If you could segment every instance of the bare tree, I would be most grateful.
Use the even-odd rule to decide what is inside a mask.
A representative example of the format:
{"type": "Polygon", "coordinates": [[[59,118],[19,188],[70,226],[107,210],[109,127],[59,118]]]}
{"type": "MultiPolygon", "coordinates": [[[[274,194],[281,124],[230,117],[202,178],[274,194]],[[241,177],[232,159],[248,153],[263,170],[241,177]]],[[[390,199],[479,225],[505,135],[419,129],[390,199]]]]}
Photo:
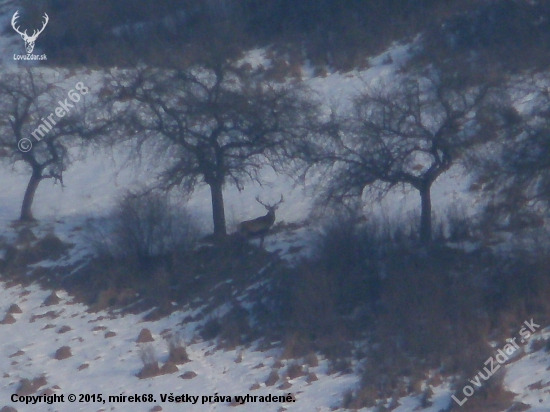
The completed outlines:
{"type": "Polygon", "coordinates": [[[550,76],[545,72],[523,77],[509,86],[510,94],[516,98],[515,105],[510,107],[506,114],[502,136],[474,159],[477,173],[476,186],[492,196],[488,210],[492,221],[508,222],[510,226],[520,225],[522,227],[540,223],[542,214],[548,216],[550,205],[550,92],[548,87],[550,76]],[[515,110],[514,106],[521,107],[520,111],[515,110]]]}
{"type": "Polygon", "coordinates": [[[331,175],[323,183],[324,200],[342,202],[359,199],[369,190],[380,198],[397,185],[407,185],[420,193],[421,207],[420,237],[423,242],[430,242],[432,234],[432,213],[431,190],[433,183],[459,159],[466,150],[491,136],[487,114],[482,108],[491,87],[489,83],[473,84],[463,77],[448,76],[434,68],[421,73],[396,75],[388,85],[371,87],[354,97],[350,111],[341,116],[333,115],[331,121],[327,124],[325,134],[328,138],[308,150],[309,163],[326,164],[331,175]]]}
{"type": "Polygon", "coordinates": [[[63,185],[63,175],[73,160],[69,150],[84,141],[88,141],[107,129],[107,123],[102,121],[92,125],[92,114],[86,111],[85,95],[89,91],[82,82],[74,89],[67,90],[61,84],[65,77],[60,73],[42,72],[32,69],[18,69],[15,71],[6,71],[0,75],[0,116],[3,120],[0,124],[0,159],[10,163],[23,162],[29,169],[30,175],[21,208],[20,221],[33,221],[32,206],[35,194],[40,182],[46,179],[53,179],[63,185]]]}
{"type": "Polygon", "coordinates": [[[180,187],[190,192],[199,184],[207,184],[211,192],[214,233],[217,236],[226,234],[226,226],[223,193],[224,184],[231,183],[241,190],[246,182],[254,181],[261,182],[260,170],[268,166],[278,171],[285,161],[286,151],[289,140],[307,132],[306,119],[316,106],[309,100],[306,88],[299,83],[279,84],[266,80],[263,70],[221,59],[213,59],[204,65],[187,68],[165,69],[145,67],[114,74],[113,79],[105,88],[115,97],[126,101],[128,114],[126,124],[141,149],[145,147],[161,165],[160,186],[166,189],[180,187]]]}

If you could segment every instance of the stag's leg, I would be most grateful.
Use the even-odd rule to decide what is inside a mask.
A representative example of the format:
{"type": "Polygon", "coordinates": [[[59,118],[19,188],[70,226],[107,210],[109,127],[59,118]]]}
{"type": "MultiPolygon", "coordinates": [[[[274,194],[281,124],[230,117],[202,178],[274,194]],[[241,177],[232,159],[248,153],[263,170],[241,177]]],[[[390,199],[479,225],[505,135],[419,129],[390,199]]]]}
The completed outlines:
{"type": "Polygon", "coordinates": [[[265,235],[262,235],[260,241],[260,248],[263,248],[263,246],[265,235]]]}

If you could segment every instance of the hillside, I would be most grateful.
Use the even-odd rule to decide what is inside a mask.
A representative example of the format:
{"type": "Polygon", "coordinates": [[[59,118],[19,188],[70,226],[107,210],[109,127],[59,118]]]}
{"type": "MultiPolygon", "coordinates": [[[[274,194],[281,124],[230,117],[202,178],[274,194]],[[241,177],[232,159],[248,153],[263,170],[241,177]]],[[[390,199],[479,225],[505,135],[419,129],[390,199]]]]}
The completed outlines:
{"type": "Polygon", "coordinates": [[[540,1],[360,2],[196,1],[104,1],[100,6],[79,0],[7,1],[0,2],[2,72],[0,76],[0,311],[0,411],[123,411],[222,410],[410,412],[550,412],[550,249],[548,139],[550,109],[547,42],[550,32],[548,3],[540,1]],[[46,9],[50,19],[33,52],[49,56],[44,62],[13,62],[12,55],[25,52],[23,40],[9,27],[14,13],[20,7],[23,27],[39,27],[46,9]],[[63,395],[50,405],[37,395],[63,395]],[[21,151],[25,138],[33,147],[21,151]]]}

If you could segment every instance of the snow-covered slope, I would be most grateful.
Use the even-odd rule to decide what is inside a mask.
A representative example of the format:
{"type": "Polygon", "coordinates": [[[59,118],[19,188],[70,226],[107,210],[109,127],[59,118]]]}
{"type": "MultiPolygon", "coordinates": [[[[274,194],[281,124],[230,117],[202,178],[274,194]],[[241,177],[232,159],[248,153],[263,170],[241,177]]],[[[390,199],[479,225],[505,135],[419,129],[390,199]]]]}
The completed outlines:
{"type": "MultiPolygon", "coordinates": [[[[49,410],[64,411],[117,410],[124,411],[149,410],[159,404],[164,411],[180,411],[183,405],[161,401],[161,395],[199,395],[201,400],[192,408],[185,404],[185,409],[215,411],[229,408],[226,402],[202,404],[202,396],[277,395],[295,394],[297,401],[283,404],[290,411],[328,410],[329,406],[337,405],[344,390],[354,384],[356,377],[352,375],[326,375],[327,363],[321,360],[318,366],[310,367],[308,372],[317,374],[321,379],[307,384],[307,376],[291,379],[287,389],[277,389],[283,382],[284,363],[278,368],[281,379],[272,386],[264,385],[280,352],[275,349],[263,352],[251,349],[226,351],[214,349],[213,342],[198,342],[185,346],[191,362],[180,365],[179,372],[142,380],[135,376],[143,366],[140,356],[146,346],[152,348],[158,361],[162,363],[168,359],[168,338],[178,334],[187,344],[197,323],[193,322],[180,323],[190,313],[175,312],[170,316],[157,322],[140,322],[142,316],[132,315],[114,317],[105,313],[90,314],[81,304],[72,304],[70,298],[63,292],[58,293],[61,299],[59,303],[47,306],[42,305],[50,293],[34,286],[26,287],[0,285],[0,298],[3,313],[14,303],[23,313],[14,313],[15,323],[0,325],[2,340],[0,344],[0,368],[3,374],[0,378],[0,404],[14,405],[19,411],[49,410]],[[55,394],[65,394],[65,402],[52,405],[27,405],[9,401],[19,386],[22,378],[32,380],[44,376],[46,381],[35,394],[51,388],[55,394]],[[110,395],[132,395],[152,394],[155,401],[137,406],[131,402],[117,403],[107,401],[110,395]],[[69,394],[102,394],[106,402],[69,403],[67,398],[69,394]],[[147,328],[152,332],[154,343],[135,343],[142,328],[147,328]],[[64,346],[69,346],[72,356],[62,360],[55,359],[56,350],[64,346]],[[181,379],[184,372],[193,372],[197,375],[191,379],[181,379]],[[252,391],[251,386],[258,383],[261,387],[252,391]]],[[[240,408],[244,411],[277,411],[282,404],[249,403],[240,408]]]]}
{"type": "MultiPolygon", "coordinates": [[[[297,364],[303,366],[303,376],[286,378],[288,367],[296,361],[281,359],[281,349],[258,350],[254,347],[229,350],[216,349],[213,342],[194,339],[194,329],[201,321],[181,321],[198,312],[192,309],[175,312],[168,317],[154,322],[144,322],[141,315],[120,316],[103,312],[89,313],[84,305],[75,303],[62,291],[56,291],[60,301],[46,302],[52,291],[42,290],[35,285],[25,287],[0,284],[0,318],[10,311],[13,319],[0,325],[0,405],[10,405],[20,411],[93,411],[104,410],[127,411],[147,411],[158,405],[165,411],[193,410],[202,411],[216,411],[233,410],[225,397],[223,402],[202,402],[204,396],[231,396],[232,403],[236,396],[293,395],[293,401],[282,403],[248,402],[238,408],[243,411],[327,411],[340,404],[345,391],[356,387],[359,378],[353,374],[329,374],[328,362],[319,357],[318,365],[298,359],[297,364]],[[168,360],[168,341],[178,336],[186,348],[190,361],[177,366],[179,371],[146,379],[135,377],[143,367],[142,354],[151,352],[160,365],[168,360]],[[30,405],[10,401],[13,394],[21,391],[21,379],[35,380],[37,386],[31,395],[50,394],[64,395],[64,403],[30,405]],[[152,394],[153,401],[138,405],[128,402],[109,402],[109,396],[152,394]],[[197,405],[182,405],[160,399],[163,394],[200,396],[197,405]],[[151,330],[154,341],[149,343],[136,343],[138,336],[143,328],[151,330]],[[78,402],[81,394],[102,394],[102,401],[78,402]],[[65,346],[70,347],[70,356],[60,360],[56,359],[56,351],[65,346]],[[276,370],[279,377],[269,386],[268,378],[276,370]],[[77,403],[68,402],[69,394],[77,395],[77,403]],[[319,380],[311,380],[313,373],[319,380]]],[[[550,412],[550,354],[541,350],[522,357],[507,366],[506,385],[518,395],[517,400],[532,405],[530,412],[550,412]]],[[[427,412],[437,412],[448,406],[451,393],[447,383],[434,388],[433,405],[423,410],[427,412]]],[[[417,409],[420,401],[416,396],[399,399],[400,405],[394,412],[409,412],[417,409]]],[[[550,331],[530,338],[550,337],[550,331]]]]}

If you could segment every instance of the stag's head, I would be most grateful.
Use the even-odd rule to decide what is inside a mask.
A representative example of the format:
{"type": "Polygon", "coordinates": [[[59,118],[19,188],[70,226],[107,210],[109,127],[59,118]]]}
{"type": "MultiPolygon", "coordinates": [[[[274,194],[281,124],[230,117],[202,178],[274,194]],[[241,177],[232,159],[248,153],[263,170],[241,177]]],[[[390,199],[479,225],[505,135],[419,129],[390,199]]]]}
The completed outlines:
{"type": "Polygon", "coordinates": [[[269,204],[262,202],[259,198],[259,196],[256,196],[256,201],[258,202],[265,207],[268,212],[268,215],[273,216],[275,215],[275,211],[278,209],[279,205],[283,203],[284,201],[283,195],[281,193],[281,197],[279,201],[274,204],[269,204]]]}
{"type": "Polygon", "coordinates": [[[19,26],[16,27],[16,22],[19,16],[17,10],[13,15],[11,23],[14,30],[19,34],[20,34],[25,43],[25,47],[28,54],[30,54],[33,52],[35,45],[35,41],[45,28],[49,20],[48,14],[44,13],[44,20],[42,28],[39,30],[34,30],[32,35],[27,35],[27,29],[23,32],[19,31],[19,26]]]}

